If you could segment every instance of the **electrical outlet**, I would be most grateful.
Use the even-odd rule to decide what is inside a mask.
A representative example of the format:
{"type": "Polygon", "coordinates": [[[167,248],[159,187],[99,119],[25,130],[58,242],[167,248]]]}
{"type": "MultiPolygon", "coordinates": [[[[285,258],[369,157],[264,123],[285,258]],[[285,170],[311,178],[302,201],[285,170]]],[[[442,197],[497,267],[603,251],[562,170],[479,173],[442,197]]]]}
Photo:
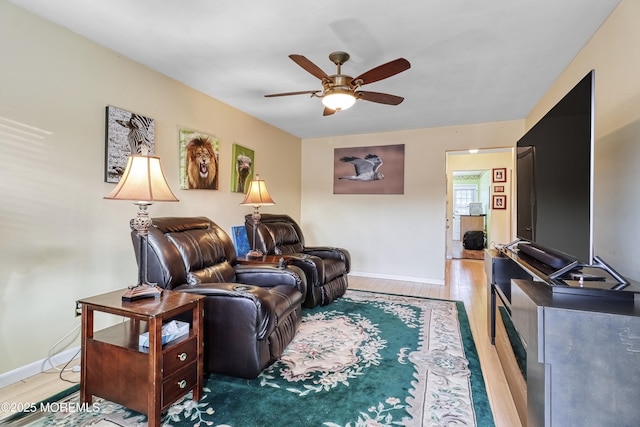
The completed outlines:
{"type": "Polygon", "coordinates": [[[81,304],[78,302],[76,302],[74,313],[75,317],[81,316],[82,313],[81,308],[81,304]]]}

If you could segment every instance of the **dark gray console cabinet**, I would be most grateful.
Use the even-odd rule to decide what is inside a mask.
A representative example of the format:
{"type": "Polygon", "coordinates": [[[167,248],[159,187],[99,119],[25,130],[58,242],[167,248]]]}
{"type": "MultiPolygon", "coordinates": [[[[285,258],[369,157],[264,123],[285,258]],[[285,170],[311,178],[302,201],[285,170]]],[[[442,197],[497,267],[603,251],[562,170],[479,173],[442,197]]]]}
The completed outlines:
{"type": "MultiPolygon", "coordinates": [[[[640,422],[640,405],[637,398],[640,393],[640,303],[632,300],[558,293],[552,292],[548,284],[530,269],[516,274],[528,274],[530,278],[510,280],[509,298],[503,306],[510,314],[507,320],[516,332],[526,351],[526,373],[525,408],[520,418],[527,427],[547,426],[569,427],[622,426],[637,426],[640,422]]],[[[490,309],[501,330],[501,316],[495,314],[506,295],[496,282],[506,272],[500,267],[508,264],[510,269],[520,265],[509,257],[499,256],[494,251],[487,251],[485,258],[489,285],[498,300],[490,309]]],[[[511,380],[508,385],[517,384],[511,380]]]]}
{"type": "Polygon", "coordinates": [[[512,259],[493,249],[487,249],[485,252],[485,269],[487,276],[489,286],[487,287],[488,319],[488,330],[492,344],[495,344],[496,328],[495,329],[496,313],[496,298],[500,298],[505,305],[509,307],[511,299],[511,279],[525,279],[532,280],[534,277],[521,267],[512,259]]]}

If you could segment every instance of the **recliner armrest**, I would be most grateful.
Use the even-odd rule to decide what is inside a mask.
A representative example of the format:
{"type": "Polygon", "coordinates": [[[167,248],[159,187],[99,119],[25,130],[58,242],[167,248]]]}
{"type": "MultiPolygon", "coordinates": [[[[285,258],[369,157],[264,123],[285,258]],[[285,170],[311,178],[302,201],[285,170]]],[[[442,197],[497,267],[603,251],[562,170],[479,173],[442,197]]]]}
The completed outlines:
{"type": "MultiPolygon", "coordinates": [[[[272,314],[275,312],[275,307],[269,305],[268,291],[262,287],[246,285],[239,283],[204,283],[195,285],[184,284],[172,289],[175,291],[194,293],[206,296],[205,305],[205,311],[207,311],[207,307],[213,304],[207,299],[212,298],[226,301],[222,304],[227,312],[229,317],[238,317],[242,312],[254,317],[256,338],[260,339],[264,339],[272,332],[276,325],[276,320],[272,314]],[[241,309],[248,304],[256,309],[241,309]]],[[[251,334],[251,330],[246,331],[251,334]]]]}
{"type": "Polygon", "coordinates": [[[287,254],[282,256],[287,264],[288,265],[295,266],[301,269],[305,273],[305,277],[307,280],[307,288],[309,292],[312,286],[320,286],[320,278],[324,276],[324,264],[321,258],[313,255],[302,253],[295,253],[291,254],[287,254]]]}
{"type": "Polygon", "coordinates": [[[295,287],[305,296],[307,291],[307,284],[304,272],[299,268],[290,264],[284,268],[270,265],[262,265],[258,266],[252,265],[236,265],[235,268],[237,282],[263,287],[273,287],[279,285],[289,285],[295,287]]]}
{"type": "Polygon", "coordinates": [[[208,296],[221,296],[247,298],[255,301],[259,298],[252,293],[247,293],[247,285],[240,283],[216,283],[200,283],[195,285],[187,284],[181,285],[172,289],[174,291],[178,291],[198,294],[208,296]]]}
{"type": "Polygon", "coordinates": [[[308,246],[304,248],[303,253],[310,255],[316,256],[322,258],[334,258],[342,260],[345,264],[347,274],[350,270],[350,266],[351,262],[350,257],[350,253],[345,249],[336,247],[324,246],[308,246]]]}

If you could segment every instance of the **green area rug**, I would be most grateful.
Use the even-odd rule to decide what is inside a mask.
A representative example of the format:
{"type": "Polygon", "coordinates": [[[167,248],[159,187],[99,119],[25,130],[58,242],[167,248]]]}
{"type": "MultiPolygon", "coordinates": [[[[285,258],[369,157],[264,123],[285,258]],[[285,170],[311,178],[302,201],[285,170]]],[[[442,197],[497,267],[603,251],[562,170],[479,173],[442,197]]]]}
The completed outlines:
{"type": "MultiPolygon", "coordinates": [[[[281,359],[253,380],[211,375],[205,387],[203,399],[199,402],[191,401],[190,394],[170,408],[163,417],[163,426],[231,426],[235,427],[266,426],[315,426],[338,427],[375,426],[474,426],[489,427],[494,425],[478,357],[464,306],[462,302],[428,299],[349,290],[346,295],[328,306],[305,310],[301,329],[281,359]]],[[[19,419],[20,425],[39,426],[49,425],[70,426],[141,426],[146,425],[146,417],[116,404],[98,398],[90,408],[77,404],[78,392],[68,398],[68,411],[47,411],[19,419]]]]}

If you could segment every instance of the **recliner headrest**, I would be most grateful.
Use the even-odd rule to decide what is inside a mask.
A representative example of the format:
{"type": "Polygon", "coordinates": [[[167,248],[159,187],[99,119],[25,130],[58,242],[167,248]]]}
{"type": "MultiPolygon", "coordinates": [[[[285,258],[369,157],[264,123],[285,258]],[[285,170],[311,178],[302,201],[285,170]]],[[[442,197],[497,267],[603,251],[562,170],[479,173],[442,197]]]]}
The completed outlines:
{"type": "Polygon", "coordinates": [[[203,229],[207,229],[211,227],[211,221],[205,217],[161,217],[159,218],[153,218],[153,226],[154,226],[164,233],[168,233],[183,232],[188,230],[203,229]]]}

